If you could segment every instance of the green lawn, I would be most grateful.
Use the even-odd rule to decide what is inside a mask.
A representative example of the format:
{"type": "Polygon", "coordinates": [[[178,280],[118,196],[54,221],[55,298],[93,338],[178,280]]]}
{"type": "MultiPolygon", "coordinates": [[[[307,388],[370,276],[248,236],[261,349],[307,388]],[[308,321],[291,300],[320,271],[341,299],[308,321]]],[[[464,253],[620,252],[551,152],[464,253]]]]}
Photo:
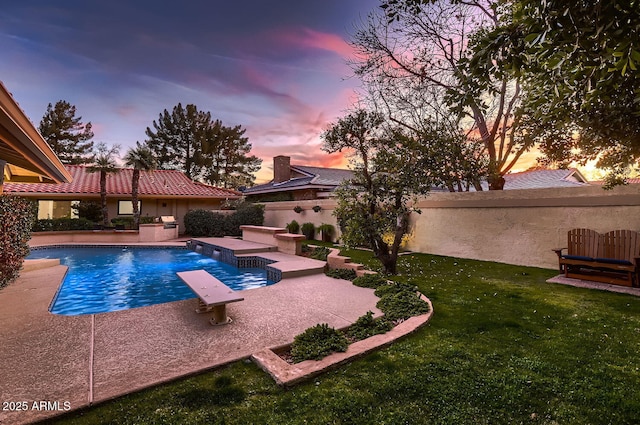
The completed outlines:
{"type": "MultiPolygon", "coordinates": [[[[401,257],[397,279],[412,282],[433,301],[435,314],[429,325],[389,347],[290,390],[282,390],[265,374],[250,362],[239,362],[223,369],[125,397],[61,420],[56,423],[155,424],[331,424],[640,424],[640,298],[544,283],[556,272],[549,270],[418,254],[401,257]]],[[[370,252],[348,251],[354,262],[362,262],[375,269],[377,265],[370,252]]]]}

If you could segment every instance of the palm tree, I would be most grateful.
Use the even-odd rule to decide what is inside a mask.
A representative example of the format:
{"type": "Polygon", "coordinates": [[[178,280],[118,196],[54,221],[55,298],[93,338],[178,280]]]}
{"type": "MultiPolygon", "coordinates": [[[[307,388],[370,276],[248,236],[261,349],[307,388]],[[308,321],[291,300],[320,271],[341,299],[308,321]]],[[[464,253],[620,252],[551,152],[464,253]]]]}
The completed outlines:
{"type": "Polygon", "coordinates": [[[140,213],[139,208],[138,195],[140,172],[142,170],[148,171],[156,168],[156,160],[153,153],[147,144],[141,144],[140,142],[136,142],[136,147],[128,150],[124,158],[125,165],[133,167],[132,184],[132,201],[134,220],[134,229],[139,229],[140,213]]]}
{"type": "Polygon", "coordinates": [[[115,145],[109,149],[104,142],[101,142],[96,145],[96,149],[93,158],[92,164],[86,170],[91,173],[100,172],[100,191],[103,219],[103,223],[105,226],[109,226],[108,215],[108,211],[106,195],[106,178],[108,174],[118,172],[118,166],[115,160],[114,156],[118,154],[120,147],[119,145],[115,145]]]}

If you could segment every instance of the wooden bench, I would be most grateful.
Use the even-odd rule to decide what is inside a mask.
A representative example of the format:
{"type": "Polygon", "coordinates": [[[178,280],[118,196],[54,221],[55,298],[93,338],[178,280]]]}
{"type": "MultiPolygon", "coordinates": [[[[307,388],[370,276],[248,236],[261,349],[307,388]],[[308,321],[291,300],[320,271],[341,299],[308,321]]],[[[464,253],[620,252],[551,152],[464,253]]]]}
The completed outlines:
{"type": "Polygon", "coordinates": [[[573,229],[568,232],[568,248],[554,249],[559,258],[559,269],[568,277],[628,286],[640,286],[639,272],[640,268],[640,233],[629,230],[617,230],[602,234],[589,229],[573,229]],[[562,249],[567,249],[567,254],[562,254],[562,249]]]}
{"type": "Polygon", "coordinates": [[[230,323],[232,322],[231,318],[226,315],[226,304],[244,300],[244,298],[239,296],[233,290],[204,270],[196,270],[192,271],[177,272],[178,277],[199,297],[198,301],[199,305],[196,313],[214,312],[214,316],[210,320],[211,325],[218,325],[230,323]]]}

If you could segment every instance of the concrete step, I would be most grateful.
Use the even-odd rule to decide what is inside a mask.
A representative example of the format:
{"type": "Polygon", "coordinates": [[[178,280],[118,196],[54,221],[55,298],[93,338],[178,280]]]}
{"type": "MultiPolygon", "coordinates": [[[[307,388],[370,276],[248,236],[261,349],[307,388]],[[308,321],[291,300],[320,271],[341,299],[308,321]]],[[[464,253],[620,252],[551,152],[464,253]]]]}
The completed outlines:
{"type": "Polygon", "coordinates": [[[34,259],[32,260],[24,260],[23,265],[21,271],[23,272],[27,272],[46,268],[53,267],[60,265],[60,259],[34,259]]]}

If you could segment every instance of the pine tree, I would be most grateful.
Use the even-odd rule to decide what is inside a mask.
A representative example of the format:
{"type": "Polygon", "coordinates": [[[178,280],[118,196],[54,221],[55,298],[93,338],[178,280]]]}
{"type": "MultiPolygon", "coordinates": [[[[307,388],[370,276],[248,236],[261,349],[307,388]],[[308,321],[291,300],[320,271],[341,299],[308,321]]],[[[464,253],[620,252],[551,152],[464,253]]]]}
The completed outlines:
{"type": "Polygon", "coordinates": [[[153,121],[153,130],[147,126],[146,132],[147,138],[146,143],[153,152],[158,162],[158,167],[162,169],[174,169],[183,171],[189,179],[194,179],[199,176],[201,169],[199,163],[202,144],[206,138],[206,134],[211,124],[211,113],[198,111],[196,105],[190,104],[183,108],[180,103],[173,108],[171,113],[165,109],[159,116],[158,121],[153,121]]]}
{"type": "Polygon", "coordinates": [[[54,106],[49,102],[47,110],[40,123],[39,128],[40,133],[63,163],[68,164],[85,164],[91,162],[91,153],[93,148],[93,144],[90,140],[94,136],[90,122],[86,124],[81,123],[82,117],[76,117],[76,107],[63,100],[59,100],[54,106]]]}
{"type": "Polygon", "coordinates": [[[195,105],[189,104],[184,108],[179,102],[170,113],[166,108],[157,121],[153,121],[153,130],[147,126],[146,133],[148,137],[146,142],[156,157],[158,168],[182,170],[191,180],[199,180],[227,188],[234,188],[251,185],[256,178],[252,175],[260,168],[261,160],[254,156],[248,156],[251,146],[244,134],[246,130],[239,125],[234,127],[224,126],[220,120],[212,121],[211,113],[199,111],[195,105]]]}
{"type": "Polygon", "coordinates": [[[223,126],[221,122],[217,121],[214,125],[213,137],[208,139],[203,146],[202,161],[206,171],[205,180],[212,185],[236,189],[241,186],[252,186],[255,180],[255,174],[259,169],[263,161],[255,156],[248,156],[252,146],[244,135],[246,131],[240,125],[233,127],[223,126]]]}

